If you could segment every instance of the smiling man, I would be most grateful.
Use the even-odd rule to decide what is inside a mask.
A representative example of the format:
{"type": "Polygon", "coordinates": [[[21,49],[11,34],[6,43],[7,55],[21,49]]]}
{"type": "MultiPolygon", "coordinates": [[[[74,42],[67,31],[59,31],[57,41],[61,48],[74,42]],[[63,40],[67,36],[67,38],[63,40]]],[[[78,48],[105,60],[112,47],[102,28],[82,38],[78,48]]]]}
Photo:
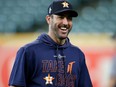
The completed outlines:
{"type": "Polygon", "coordinates": [[[10,87],[92,87],[92,85],[88,70],[86,64],[84,53],[77,47],[71,44],[69,40],[68,35],[70,32],[72,28],[72,17],[77,17],[78,15],[78,13],[77,12],[73,10],[72,5],[68,2],[64,0],[56,0],[58,1],[53,1],[48,8],[48,15],[46,16],[46,20],[48,24],[49,28],[48,34],[42,34],[33,42],[21,47],[17,53],[16,59],[12,70],[9,82],[10,87]]]}

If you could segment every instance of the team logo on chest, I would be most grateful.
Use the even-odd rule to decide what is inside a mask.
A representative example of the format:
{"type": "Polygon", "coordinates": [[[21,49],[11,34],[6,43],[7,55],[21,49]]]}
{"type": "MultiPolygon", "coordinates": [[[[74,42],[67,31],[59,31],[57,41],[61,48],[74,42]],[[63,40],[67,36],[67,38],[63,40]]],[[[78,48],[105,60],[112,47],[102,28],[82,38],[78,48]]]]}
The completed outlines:
{"type": "Polygon", "coordinates": [[[52,86],[53,82],[51,82],[55,79],[51,76],[50,75],[51,74],[47,74],[49,75],[44,78],[42,79],[46,80],[46,85],[51,84],[52,86]]]}

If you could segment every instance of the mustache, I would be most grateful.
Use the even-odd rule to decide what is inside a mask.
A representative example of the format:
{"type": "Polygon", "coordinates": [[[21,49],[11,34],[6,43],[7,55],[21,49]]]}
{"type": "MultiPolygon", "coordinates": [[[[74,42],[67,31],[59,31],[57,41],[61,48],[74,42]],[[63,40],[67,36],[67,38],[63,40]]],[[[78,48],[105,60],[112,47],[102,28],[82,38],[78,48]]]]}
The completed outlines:
{"type": "Polygon", "coordinates": [[[60,28],[61,27],[65,27],[63,28],[69,29],[71,27],[69,25],[63,24],[58,26],[60,28]]]}

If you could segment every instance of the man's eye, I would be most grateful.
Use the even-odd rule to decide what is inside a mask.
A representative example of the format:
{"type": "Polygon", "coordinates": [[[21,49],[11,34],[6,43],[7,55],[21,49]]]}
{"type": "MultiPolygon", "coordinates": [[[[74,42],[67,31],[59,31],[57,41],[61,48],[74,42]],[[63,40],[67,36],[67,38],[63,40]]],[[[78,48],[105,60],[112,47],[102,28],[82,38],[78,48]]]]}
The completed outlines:
{"type": "Polygon", "coordinates": [[[72,17],[67,17],[68,20],[72,20],[72,17]]]}
{"type": "Polygon", "coordinates": [[[61,19],[65,18],[63,16],[59,16],[60,20],[61,19]]]}
{"type": "MultiPolygon", "coordinates": [[[[66,16],[67,20],[72,20],[72,17],[67,16],[67,18],[66,16]]],[[[60,19],[64,19],[66,17],[62,16],[57,17],[60,19]]]]}

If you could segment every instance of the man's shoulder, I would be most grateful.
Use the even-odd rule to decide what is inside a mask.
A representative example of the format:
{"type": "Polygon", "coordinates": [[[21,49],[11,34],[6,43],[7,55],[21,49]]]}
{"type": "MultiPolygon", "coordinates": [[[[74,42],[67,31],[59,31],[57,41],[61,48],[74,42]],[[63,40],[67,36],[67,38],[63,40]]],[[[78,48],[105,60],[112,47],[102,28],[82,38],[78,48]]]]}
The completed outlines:
{"type": "Polygon", "coordinates": [[[38,43],[40,42],[38,40],[34,40],[36,41],[33,41],[24,45],[21,47],[19,48],[22,48],[26,50],[29,49],[27,50],[32,49],[30,50],[42,47],[42,43],[38,43]]]}
{"type": "Polygon", "coordinates": [[[78,46],[71,44],[71,46],[70,46],[72,49],[81,51],[81,50],[78,46]]]}
{"type": "Polygon", "coordinates": [[[79,47],[75,45],[71,44],[71,46],[70,46],[72,50],[79,53],[84,54],[83,50],[79,47]]]}

